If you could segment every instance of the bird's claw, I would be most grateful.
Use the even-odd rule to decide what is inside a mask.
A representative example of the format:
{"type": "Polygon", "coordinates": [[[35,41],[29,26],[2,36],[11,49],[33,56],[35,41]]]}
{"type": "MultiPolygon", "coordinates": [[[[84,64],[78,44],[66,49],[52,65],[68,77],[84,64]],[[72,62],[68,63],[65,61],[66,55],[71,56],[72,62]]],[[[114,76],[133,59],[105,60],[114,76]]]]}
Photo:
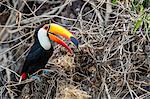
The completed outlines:
{"type": "Polygon", "coordinates": [[[35,75],[30,77],[32,78],[30,79],[38,80],[40,83],[41,81],[40,77],[39,77],[35,75]]]}
{"type": "Polygon", "coordinates": [[[49,70],[46,70],[46,69],[42,71],[42,74],[47,75],[49,74],[49,70]]]}
{"type": "MultiPolygon", "coordinates": [[[[30,77],[31,79],[38,80],[40,83],[41,80],[39,76],[35,75],[34,75],[30,77]]],[[[50,71],[45,69],[43,71],[42,69],[42,74],[46,76],[48,75],[50,71]]]]}

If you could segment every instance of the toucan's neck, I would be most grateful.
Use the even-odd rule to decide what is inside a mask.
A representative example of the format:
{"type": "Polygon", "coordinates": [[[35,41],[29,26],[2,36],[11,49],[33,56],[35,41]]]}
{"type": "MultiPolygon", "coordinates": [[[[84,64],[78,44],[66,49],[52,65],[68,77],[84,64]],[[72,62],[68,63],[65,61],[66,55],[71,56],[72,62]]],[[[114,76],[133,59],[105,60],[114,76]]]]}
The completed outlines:
{"type": "Polygon", "coordinates": [[[51,44],[50,40],[47,35],[47,31],[46,31],[42,28],[40,28],[37,34],[38,39],[41,46],[42,47],[46,50],[49,50],[51,48],[51,44]]]}

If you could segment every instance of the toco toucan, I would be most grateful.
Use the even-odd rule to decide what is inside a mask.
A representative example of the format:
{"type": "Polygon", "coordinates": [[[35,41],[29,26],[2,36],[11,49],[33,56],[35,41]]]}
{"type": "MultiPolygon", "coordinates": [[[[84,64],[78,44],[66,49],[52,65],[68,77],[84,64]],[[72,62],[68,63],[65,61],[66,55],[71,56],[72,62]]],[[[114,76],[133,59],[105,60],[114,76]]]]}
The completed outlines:
{"type": "Polygon", "coordinates": [[[38,27],[36,30],[34,35],[35,39],[34,43],[29,52],[27,56],[26,57],[25,62],[21,69],[21,80],[23,80],[27,79],[28,75],[30,75],[39,70],[40,69],[44,69],[44,68],[48,61],[51,56],[52,56],[53,52],[53,48],[52,44],[53,42],[57,42],[59,44],[63,46],[71,53],[73,53],[73,52],[65,42],[61,40],[58,36],[61,36],[73,42],[74,45],[78,47],[78,41],[76,37],[73,34],[63,27],[59,25],[54,23],[49,23],[51,24],[44,24],[38,27]]]}

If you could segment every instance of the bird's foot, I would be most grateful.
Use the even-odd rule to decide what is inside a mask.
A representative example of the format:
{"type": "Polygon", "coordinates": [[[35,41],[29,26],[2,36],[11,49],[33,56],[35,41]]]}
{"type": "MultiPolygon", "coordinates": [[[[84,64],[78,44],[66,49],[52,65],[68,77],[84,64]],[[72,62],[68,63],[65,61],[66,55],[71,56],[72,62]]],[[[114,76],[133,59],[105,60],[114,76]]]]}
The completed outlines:
{"type": "MultiPolygon", "coordinates": [[[[50,73],[50,70],[46,69],[43,69],[42,71],[42,75],[46,76],[47,78],[50,73]]],[[[36,80],[41,81],[41,79],[38,75],[34,75],[29,78],[36,80]]]]}
{"type": "Polygon", "coordinates": [[[38,80],[40,83],[41,81],[40,77],[36,76],[38,75],[33,75],[32,77],[31,75],[31,79],[38,80]]]}
{"type": "Polygon", "coordinates": [[[44,69],[43,71],[42,69],[42,74],[47,75],[48,75],[50,71],[46,69],[44,69]]]}
{"type": "Polygon", "coordinates": [[[42,70],[42,75],[45,77],[49,77],[50,73],[50,71],[46,69],[42,70]]]}

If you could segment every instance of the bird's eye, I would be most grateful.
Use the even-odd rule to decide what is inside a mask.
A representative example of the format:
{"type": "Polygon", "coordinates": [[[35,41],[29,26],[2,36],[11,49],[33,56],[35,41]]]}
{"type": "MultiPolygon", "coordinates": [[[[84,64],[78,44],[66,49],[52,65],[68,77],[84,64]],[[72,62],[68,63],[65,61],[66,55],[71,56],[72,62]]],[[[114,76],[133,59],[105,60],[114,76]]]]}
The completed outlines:
{"type": "Polygon", "coordinates": [[[48,23],[47,25],[46,23],[43,27],[44,29],[48,31],[49,27],[48,23]]]}
{"type": "Polygon", "coordinates": [[[49,30],[47,29],[50,27],[46,26],[44,28],[45,30],[49,30]]]}

